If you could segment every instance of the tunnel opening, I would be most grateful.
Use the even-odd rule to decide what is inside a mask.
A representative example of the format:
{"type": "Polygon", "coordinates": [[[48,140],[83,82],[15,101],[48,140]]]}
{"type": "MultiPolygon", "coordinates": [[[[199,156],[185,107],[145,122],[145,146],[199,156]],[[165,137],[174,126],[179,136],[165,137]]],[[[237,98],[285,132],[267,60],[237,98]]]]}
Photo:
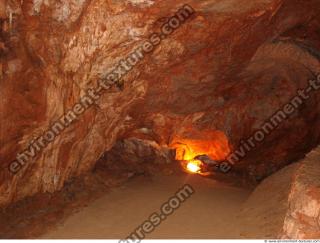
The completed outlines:
{"type": "Polygon", "coordinates": [[[226,136],[223,132],[219,131],[197,131],[193,138],[184,138],[177,136],[173,138],[170,144],[170,147],[175,149],[175,160],[180,162],[184,170],[188,172],[194,173],[198,173],[203,175],[208,174],[215,172],[228,172],[220,170],[221,164],[226,163],[227,158],[231,152],[230,145],[226,136]]]}
{"type": "MultiPolygon", "coordinates": [[[[227,137],[222,131],[198,130],[190,130],[179,135],[172,135],[169,144],[160,144],[156,141],[144,138],[131,138],[119,140],[110,151],[106,152],[98,161],[95,167],[95,171],[103,170],[107,171],[112,170],[113,174],[120,173],[126,173],[131,176],[135,175],[148,174],[153,170],[158,167],[166,168],[180,171],[186,173],[198,174],[202,176],[220,176],[224,174],[227,179],[229,173],[233,176],[242,177],[243,181],[246,180],[244,175],[235,173],[232,169],[232,165],[228,162],[228,158],[231,152],[231,148],[227,137]]],[[[249,180],[245,181],[248,184],[249,180]]]]}
{"type": "Polygon", "coordinates": [[[154,238],[190,238],[301,239],[320,238],[320,184],[319,180],[320,140],[320,25],[320,0],[236,0],[169,1],[159,0],[58,0],[0,0],[0,230],[0,238],[115,238],[124,240],[154,238]]]}

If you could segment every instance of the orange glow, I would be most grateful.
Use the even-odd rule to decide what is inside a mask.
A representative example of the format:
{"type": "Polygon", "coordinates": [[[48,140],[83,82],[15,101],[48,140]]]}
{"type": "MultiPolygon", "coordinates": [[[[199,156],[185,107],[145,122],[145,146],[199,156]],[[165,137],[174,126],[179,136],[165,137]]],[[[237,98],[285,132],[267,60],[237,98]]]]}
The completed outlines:
{"type": "Polygon", "coordinates": [[[189,161],[186,167],[187,170],[192,173],[197,173],[201,171],[201,161],[197,160],[192,160],[190,161],[189,161]]]}
{"type": "Polygon", "coordinates": [[[176,150],[176,160],[181,161],[189,161],[193,160],[196,156],[201,155],[207,155],[211,158],[215,160],[220,161],[225,160],[230,153],[230,149],[227,137],[222,132],[218,131],[206,131],[201,134],[195,134],[198,136],[192,136],[192,138],[183,138],[176,136],[171,143],[170,147],[175,148],[176,150]]]}

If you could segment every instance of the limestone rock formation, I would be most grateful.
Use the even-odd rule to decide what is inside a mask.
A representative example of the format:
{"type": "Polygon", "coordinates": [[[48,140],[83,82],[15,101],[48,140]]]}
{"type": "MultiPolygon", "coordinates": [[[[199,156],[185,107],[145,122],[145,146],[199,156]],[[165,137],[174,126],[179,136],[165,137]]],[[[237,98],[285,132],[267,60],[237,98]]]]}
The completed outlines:
{"type": "Polygon", "coordinates": [[[253,239],[260,238],[264,239],[266,238],[273,239],[277,238],[288,239],[318,239],[320,236],[319,217],[320,213],[319,173],[320,165],[320,148],[318,147],[308,154],[305,158],[298,162],[286,167],[267,178],[257,187],[243,206],[237,221],[240,237],[253,239]]]}
{"type": "MultiPolygon", "coordinates": [[[[298,90],[307,86],[310,79],[315,79],[320,72],[319,1],[279,0],[240,0],[236,1],[196,0],[177,1],[129,0],[120,1],[106,0],[57,1],[51,0],[7,0],[0,3],[0,53],[1,57],[0,76],[0,112],[1,116],[0,139],[0,157],[1,161],[0,182],[0,204],[4,205],[39,192],[51,192],[61,189],[68,179],[91,170],[98,159],[120,139],[132,137],[156,142],[160,146],[168,146],[174,141],[203,141],[204,148],[209,140],[218,145],[221,140],[207,134],[223,134],[228,143],[228,150],[236,150],[241,140],[250,137],[267,119],[296,95],[298,90]],[[145,57],[123,78],[123,82],[111,87],[95,104],[36,155],[30,150],[31,158],[16,175],[9,172],[8,166],[17,156],[40,136],[81,98],[89,88],[96,87],[100,80],[154,33],[185,4],[193,7],[195,13],[145,57]]],[[[287,164],[300,158],[320,142],[319,112],[320,94],[315,92],[294,113],[290,119],[285,121],[241,161],[233,169],[244,171],[260,179],[287,164]]]]}
{"type": "Polygon", "coordinates": [[[287,213],[284,222],[283,232],[281,234],[282,238],[299,239],[320,239],[320,183],[319,179],[320,165],[320,148],[317,148],[310,153],[303,161],[295,174],[288,199],[289,205],[287,213]]]}

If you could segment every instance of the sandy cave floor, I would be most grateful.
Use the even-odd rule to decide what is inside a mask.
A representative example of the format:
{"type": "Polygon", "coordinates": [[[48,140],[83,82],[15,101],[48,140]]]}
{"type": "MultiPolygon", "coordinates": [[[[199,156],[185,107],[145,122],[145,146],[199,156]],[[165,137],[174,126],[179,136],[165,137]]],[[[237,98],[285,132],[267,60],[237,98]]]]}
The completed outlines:
{"type": "Polygon", "coordinates": [[[149,238],[185,238],[189,239],[200,238],[237,238],[241,237],[235,224],[237,215],[243,202],[249,197],[250,190],[243,189],[210,179],[194,175],[178,175],[164,176],[162,175],[150,178],[144,177],[136,178],[122,186],[114,189],[78,212],[69,217],[58,227],[50,230],[40,238],[77,238],[92,238],[96,239],[109,238],[123,238],[127,236],[136,228],[146,220],[154,212],[158,212],[162,204],[172,197],[179,188],[186,183],[190,184],[197,191],[185,202],[153,232],[146,237],[149,238]]]}
{"type": "MultiPolygon", "coordinates": [[[[113,239],[125,238],[153,214],[160,211],[161,206],[171,198],[186,183],[194,187],[195,193],[154,230],[147,238],[172,239],[196,239],[265,238],[276,238],[281,223],[275,225],[275,219],[281,222],[283,209],[279,211],[272,209],[278,205],[264,193],[252,194],[255,186],[250,183],[244,178],[234,173],[224,174],[216,174],[210,177],[203,177],[199,175],[186,174],[178,164],[144,167],[138,172],[134,173],[121,167],[107,168],[98,166],[93,172],[71,180],[67,183],[61,191],[54,193],[38,194],[14,204],[0,211],[0,239],[57,239],[62,238],[73,239],[113,239]],[[270,210],[277,215],[270,214],[270,210]],[[251,195],[256,195],[253,199],[251,195]]],[[[263,190],[272,191],[285,199],[287,188],[267,184],[263,190]]],[[[286,178],[290,178],[289,174],[286,178]]]]}

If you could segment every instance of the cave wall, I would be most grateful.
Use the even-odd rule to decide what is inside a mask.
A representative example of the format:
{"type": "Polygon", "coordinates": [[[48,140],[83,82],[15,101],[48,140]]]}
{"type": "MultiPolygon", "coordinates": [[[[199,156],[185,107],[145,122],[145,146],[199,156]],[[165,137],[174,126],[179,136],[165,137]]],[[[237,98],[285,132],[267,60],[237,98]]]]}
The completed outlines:
{"type": "Polygon", "coordinates": [[[243,203],[236,218],[236,224],[242,239],[318,239],[320,236],[320,185],[319,181],[320,163],[320,148],[317,147],[306,155],[306,157],[296,163],[293,163],[268,177],[259,184],[250,195],[248,199],[243,203]]]}
{"type": "MultiPolygon", "coordinates": [[[[0,41],[1,67],[0,112],[1,116],[0,147],[1,170],[0,175],[0,204],[4,205],[39,192],[51,192],[61,189],[66,180],[91,170],[97,161],[106,151],[110,150],[118,139],[134,137],[156,141],[160,145],[169,145],[175,138],[208,140],[208,132],[222,131],[229,140],[231,150],[237,148],[241,139],[248,137],[269,117],[296,94],[298,88],[302,88],[320,72],[319,1],[279,0],[248,1],[206,0],[167,1],[137,0],[114,1],[110,0],[55,1],[51,0],[7,0],[0,3],[1,32],[0,41]],[[89,87],[94,87],[122,59],[128,55],[153,33],[158,32],[166,18],[172,15],[185,4],[189,4],[196,12],[176,32],[168,37],[126,75],[123,84],[112,87],[85,113],[42,151],[38,153],[16,174],[9,173],[8,167],[17,155],[45,131],[81,98],[89,87]]],[[[319,94],[314,94],[295,114],[253,151],[235,168],[262,177],[290,162],[301,157],[320,141],[319,114],[319,94]]]]}
{"type": "Polygon", "coordinates": [[[299,167],[292,177],[291,187],[288,199],[288,208],[281,233],[278,235],[283,239],[316,239],[320,237],[320,184],[318,175],[320,171],[320,148],[318,147],[313,150],[299,163],[299,167]]]}

